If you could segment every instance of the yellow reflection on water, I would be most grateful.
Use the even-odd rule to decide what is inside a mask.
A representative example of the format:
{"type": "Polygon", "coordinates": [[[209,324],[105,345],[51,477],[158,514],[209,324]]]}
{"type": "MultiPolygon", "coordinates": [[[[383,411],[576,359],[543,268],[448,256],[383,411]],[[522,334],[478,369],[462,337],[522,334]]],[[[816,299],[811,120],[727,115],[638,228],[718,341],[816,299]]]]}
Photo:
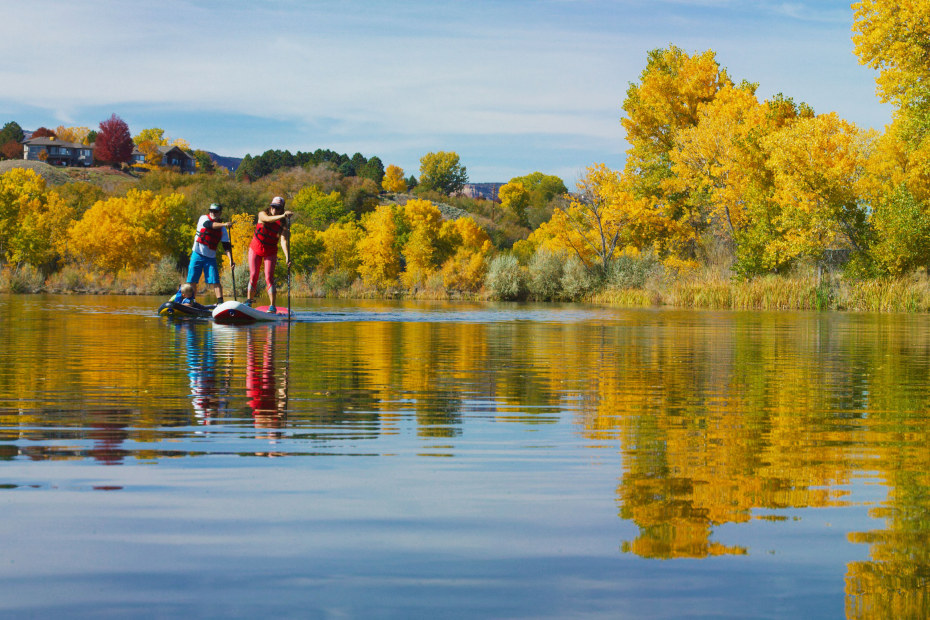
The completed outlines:
{"type": "Polygon", "coordinates": [[[927,617],[930,612],[930,456],[927,412],[930,405],[930,318],[918,317],[784,313],[617,312],[610,320],[559,322],[520,320],[499,322],[367,320],[227,330],[206,324],[171,324],[150,317],[71,314],[55,318],[9,303],[1,334],[17,354],[0,356],[0,440],[43,440],[52,426],[70,426],[92,444],[91,453],[58,445],[54,451],[26,450],[33,458],[96,458],[106,462],[154,456],[146,448],[129,454],[120,444],[132,439],[149,447],[162,441],[165,426],[209,423],[245,412],[268,442],[281,441],[288,423],[321,430],[351,428],[355,438],[397,436],[409,424],[431,449],[421,454],[453,456],[470,415],[489,414],[496,423],[533,429],[539,424],[571,423],[579,440],[599,451],[619,454],[615,498],[619,517],[636,525],[636,535],[619,543],[620,551],[648,558],[694,558],[751,554],[756,550],[718,537],[720,526],[764,519],[775,529],[805,509],[849,506],[849,485],[868,475],[887,488],[887,500],[870,511],[879,528],[847,534],[851,544],[868,544],[869,560],[849,564],[846,579],[848,617],[927,617]],[[184,406],[165,407],[188,396],[184,406]]]}

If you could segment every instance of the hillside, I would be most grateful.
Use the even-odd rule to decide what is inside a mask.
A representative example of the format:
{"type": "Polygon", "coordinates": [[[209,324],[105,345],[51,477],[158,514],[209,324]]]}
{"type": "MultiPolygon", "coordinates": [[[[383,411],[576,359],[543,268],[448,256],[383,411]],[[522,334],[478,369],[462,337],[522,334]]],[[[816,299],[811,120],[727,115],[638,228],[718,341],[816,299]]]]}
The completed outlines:
{"type": "Polygon", "coordinates": [[[15,168],[26,168],[31,169],[44,178],[49,186],[57,186],[76,181],[82,181],[96,185],[107,191],[114,191],[123,185],[136,183],[138,177],[107,166],[84,168],[73,167],[61,168],[37,161],[16,159],[0,161],[0,174],[15,168]]]}
{"type": "Polygon", "coordinates": [[[0,174],[4,173],[15,168],[24,168],[31,169],[44,178],[48,185],[62,185],[73,180],[69,175],[60,168],[56,168],[43,162],[17,159],[0,161],[0,174]]]}
{"type": "Polygon", "coordinates": [[[242,160],[242,158],[223,156],[208,151],[207,153],[215,164],[227,168],[232,173],[234,174],[242,160]]]}

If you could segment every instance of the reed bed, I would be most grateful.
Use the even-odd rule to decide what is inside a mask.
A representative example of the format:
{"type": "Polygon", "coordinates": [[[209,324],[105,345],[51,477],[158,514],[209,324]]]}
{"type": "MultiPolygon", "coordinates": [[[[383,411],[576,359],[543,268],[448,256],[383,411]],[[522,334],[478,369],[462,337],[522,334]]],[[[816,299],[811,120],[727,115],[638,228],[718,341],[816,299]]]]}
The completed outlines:
{"type": "MultiPolygon", "coordinates": [[[[656,306],[724,310],[841,310],[861,312],[896,312],[907,313],[930,312],[930,278],[922,272],[905,276],[855,280],[832,276],[821,278],[811,274],[770,275],[743,281],[728,279],[718,273],[708,272],[677,277],[652,277],[642,286],[625,286],[609,285],[580,297],[583,302],[623,307],[649,307],[656,306]]],[[[167,259],[139,271],[109,274],[69,265],[45,278],[39,270],[27,265],[0,267],[0,293],[113,294],[161,295],[173,293],[185,276],[167,259]]],[[[371,286],[356,278],[323,278],[317,275],[292,274],[291,296],[309,298],[455,300],[479,301],[495,299],[493,291],[487,288],[472,292],[446,290],[438,276],[410,289],[398,286],[386,289],[371,286]]],[[[236,274],[238,294],[244,297],[247,272],[241,267],[236,274]]],[[[228,298],[232,298],[232,279],[228,269],[223,271],[223,286],[228,298]]],[[[212,295],[212,288],[201,283],[201,289],[212,295]]],[[[260,278],[257,293],[262,294],[264,278],[260,278]]],[[[285,292],[286,282],[279,283],[279,292],[285,292]]]]}
{"type": "Polygon", "coordinates": [[[885,278],[840,283],[838,287],[838,297],[836,307],[844,310],[878,312],[930,312],[930,283],[924,278],[907,277],[885,278]]]}

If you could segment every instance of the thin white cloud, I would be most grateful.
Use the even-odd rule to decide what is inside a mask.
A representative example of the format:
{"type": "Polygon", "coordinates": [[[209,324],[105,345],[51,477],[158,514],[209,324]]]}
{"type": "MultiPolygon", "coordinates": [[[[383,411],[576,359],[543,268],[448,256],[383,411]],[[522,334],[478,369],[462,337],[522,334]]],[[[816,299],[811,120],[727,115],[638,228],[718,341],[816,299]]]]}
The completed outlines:
{"type": "Polygon", "coordinates": [[[348,0],[339,2],[166,0],[159,2],[32,0],[7,6],[0,27],[0,83],[16,86],[0,92],[0,108],[47,111],[46,124],[95,124],[81,115],[87,110],[137,108],[190,112],[203,122],[211,116],[268,119],[270,128],[262,143],[239,141],[236,127],[215,126],[211,140],[218,147],[254,152],[324,139],[358,146],[357,151],[374,154],[400,140],[394,151],[455,139],[503,136],[515,150],[524,136],[549,135],[571,144],[586,143],[592,152],[608,143],[622,145],[621,108],[628,82],[637,80],[648,50],[674,43],[688,50],[714,49],[734,77],[760,82],[762,92],[778,92],[850,115],[860,124],[880,126],[889,113],[875,102],[870,75],[858,71],[847,40],[851,11],[815,2],[640,0],[518,0],[507,2],[438,3],[421,0],[400,3],[348,0]],[[824,104],[839,91],[845,95],[833,105],[824,104]],[[34,45],[40,28],[42,45],[34,45]]]}

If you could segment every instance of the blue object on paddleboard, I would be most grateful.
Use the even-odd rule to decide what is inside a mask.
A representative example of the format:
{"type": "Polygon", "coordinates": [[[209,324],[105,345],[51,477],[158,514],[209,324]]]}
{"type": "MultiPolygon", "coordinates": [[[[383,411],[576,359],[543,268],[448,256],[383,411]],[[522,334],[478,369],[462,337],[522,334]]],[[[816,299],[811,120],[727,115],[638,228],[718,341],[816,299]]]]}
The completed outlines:
{"type": "Polygon", "coordinates": [[[207,306],[183,304],[170,300],[161,305],[157,312],[161,316],[176,318],[211,318],[214,307],[213,305],[207,306]]]}
{"type": "Polygon", "coordinates": [[[212,317],[217,323],[226,324],[249,324],[257,322],[268,322],[288,320],[289,316],[287,309],[277,308],[276,313],[268,313],[268,306],[262,306],[253,308],[242,302],[236,301],[226,301],[215,308],[212,313],[212,317]]]}

